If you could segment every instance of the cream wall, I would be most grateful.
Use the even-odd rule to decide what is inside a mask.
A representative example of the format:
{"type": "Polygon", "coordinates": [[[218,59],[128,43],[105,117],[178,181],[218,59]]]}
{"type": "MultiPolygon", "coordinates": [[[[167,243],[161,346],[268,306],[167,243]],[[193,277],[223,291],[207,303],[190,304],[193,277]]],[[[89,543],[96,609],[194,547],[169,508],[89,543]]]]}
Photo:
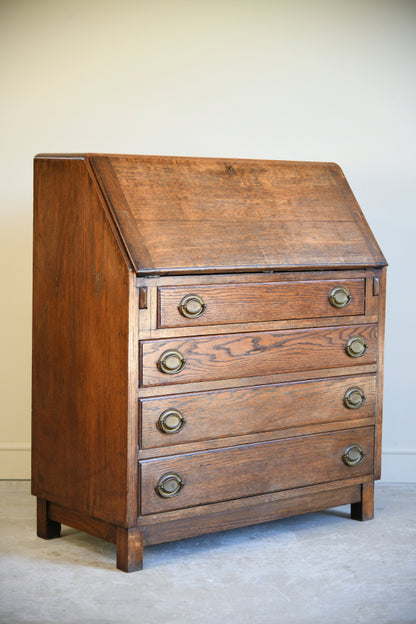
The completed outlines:
{"type": "Polygon", "coordinates": [[[416,481],[415,357],[416,349],[415,321],[416,293],[414,286],[416,229],[415,204],[415,117],[416,2],[409,0],[206,0],[135,1],[121,0],[0,0],[1,125],[0,246],[1,285],[0,419],[0,478],[28,478],[30,471],[30,386],[32,157],[37,152],[89,151],[337,161],[342,167],[390,264],[386,356],[384,451],[384,480],[416,481]]]}

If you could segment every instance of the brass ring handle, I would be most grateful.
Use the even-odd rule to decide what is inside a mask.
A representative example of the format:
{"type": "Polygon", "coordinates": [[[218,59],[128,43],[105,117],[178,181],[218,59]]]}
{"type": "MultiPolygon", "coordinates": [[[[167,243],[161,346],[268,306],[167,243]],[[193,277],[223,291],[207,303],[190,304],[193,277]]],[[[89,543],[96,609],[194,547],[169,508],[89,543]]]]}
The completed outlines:
{"type": "Polygon", "coordinates": [[[357,409],[362,406],[366,399],[366,397],[363,391],[360,387],[352,387],[347,389],[344,395],[343,401],[345,406],[350,409],[357,409]]]}
{"type": "Polygon", "coordinates": [[[167,374],[176,374],[182,371],[185,366],[186,361],[180,352],[176,350],[169,350],[162,353],[158,361],[157,365],[160,371],[167,374]]]}
{"type": "Polygon", "coordinates": [[[356,336],[349,339],[346,345],[345,349],[347,354],[351,357],[357,358],[362,356],[366,353],[368,349],[368,345],[365,340],[362,336],[356,336]]]}
{"type": "Polygon", "coordinates": [[[163,411],[158,420],[158,426],[160,430],[164,433],[169,434],[174,434],[179,432],[183,427],[186,421],[182,413],[178,410],[174,408],[169,408],[163,411]]]}
{"type": "Polygon", "coordinates": [[[340,286],[335,286],[331,291],[328,298],[330,303],[333,307],[339,308],[343,308],[349,305],[352,299],[350,292],[346,287],[340,286]]]}
{"type": "Polygon", "coordinates": [[[348,466],[354,466],[360,464],[363,460],[365,456],[365,452],[361,446],[357,443],[354,443],[345,448],[342,458],[343,462],[348,466]]]}
{"type": "Polygon", "coordinates": [[[179,307],[179,311],[184,317],[189,318],[196,318],[200,316],[204,313],[206,309],[206,305],[203,300],[199,295],[195,294],[188,294],[182,298],[179,307]]]}
{"type": "Polygon", "coordinates": [[[164,498],[170,498],[178,495],[182,489],[184,485],[182,478],[176,473],[166,473],[159,479],[155,489],[158,495],[164,498]]]}

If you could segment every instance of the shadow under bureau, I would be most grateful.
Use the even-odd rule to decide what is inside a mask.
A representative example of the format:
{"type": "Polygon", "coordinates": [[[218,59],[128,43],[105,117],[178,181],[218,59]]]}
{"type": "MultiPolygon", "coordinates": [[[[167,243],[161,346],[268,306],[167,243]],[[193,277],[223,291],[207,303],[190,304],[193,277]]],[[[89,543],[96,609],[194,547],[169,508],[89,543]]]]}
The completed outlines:
{"type": "Polygon", "coordinates": [[[143,546],[351,503],[351,516],[362,521],[373,517],[373,483],[380,475],[383,350],[386,262],[339,167],[334,164],[271,161],[83,154],[59,155],[45,154],[35,157],[33,335],[33,425],[32,492],[37,498],[37,535],[47,539],[59,536],[62,523],[116,543],[118,568],[128,571],[141,569],[143,546]]]}

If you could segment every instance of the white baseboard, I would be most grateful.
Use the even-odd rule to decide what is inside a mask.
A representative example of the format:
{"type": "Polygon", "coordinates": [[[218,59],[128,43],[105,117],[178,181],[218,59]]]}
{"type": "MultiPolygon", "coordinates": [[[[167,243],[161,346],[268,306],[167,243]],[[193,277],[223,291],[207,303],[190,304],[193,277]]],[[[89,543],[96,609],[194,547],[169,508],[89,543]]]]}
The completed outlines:
{"type": "Polygon", "coordinates": [[[31,479],[31,447],[30,443],[14,443],[0,442],[0,479],[31,479]]]}
{"type": "MultiPolygon", "coordinates": [[[[394,483],[416,483],[416,449],[406,449],[392,448],[383,450],[382,461],[382,481],[394,483]]],[[[31,475],[31,448],[30,443],[0,443],[0,479],[30,479],[31,475]]]]}
{"type": "Polygon", "coordinates": [[[406,448],[388,448],[383,449],[382,458],[382,471],[381,480],[382,482],[401,483],[416,483],[416,449],[406,448]]]}

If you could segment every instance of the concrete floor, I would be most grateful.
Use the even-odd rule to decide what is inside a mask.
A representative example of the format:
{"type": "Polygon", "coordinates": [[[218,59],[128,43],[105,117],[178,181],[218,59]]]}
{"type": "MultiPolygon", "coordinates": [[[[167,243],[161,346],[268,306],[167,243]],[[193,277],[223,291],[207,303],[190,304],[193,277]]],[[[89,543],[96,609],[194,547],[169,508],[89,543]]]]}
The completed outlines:
{"type": "Polygon", "coordinates": [[[361,523],[347,519],[348,507],[145,548],[144,571],[128,574],[115,570],[115,546],[64,526],[62,538],[46,542],[35,536],[35,499],[29,494],[29,482],[1,481],[0,486],[0,623],[85,624],[129,623],[140,624],[205,624],[317,624],[321,622],[332,624],[396,624],[416,622],[416,485],[396,485],[376,484],[376,515],[373,521],[361,523]]]}

